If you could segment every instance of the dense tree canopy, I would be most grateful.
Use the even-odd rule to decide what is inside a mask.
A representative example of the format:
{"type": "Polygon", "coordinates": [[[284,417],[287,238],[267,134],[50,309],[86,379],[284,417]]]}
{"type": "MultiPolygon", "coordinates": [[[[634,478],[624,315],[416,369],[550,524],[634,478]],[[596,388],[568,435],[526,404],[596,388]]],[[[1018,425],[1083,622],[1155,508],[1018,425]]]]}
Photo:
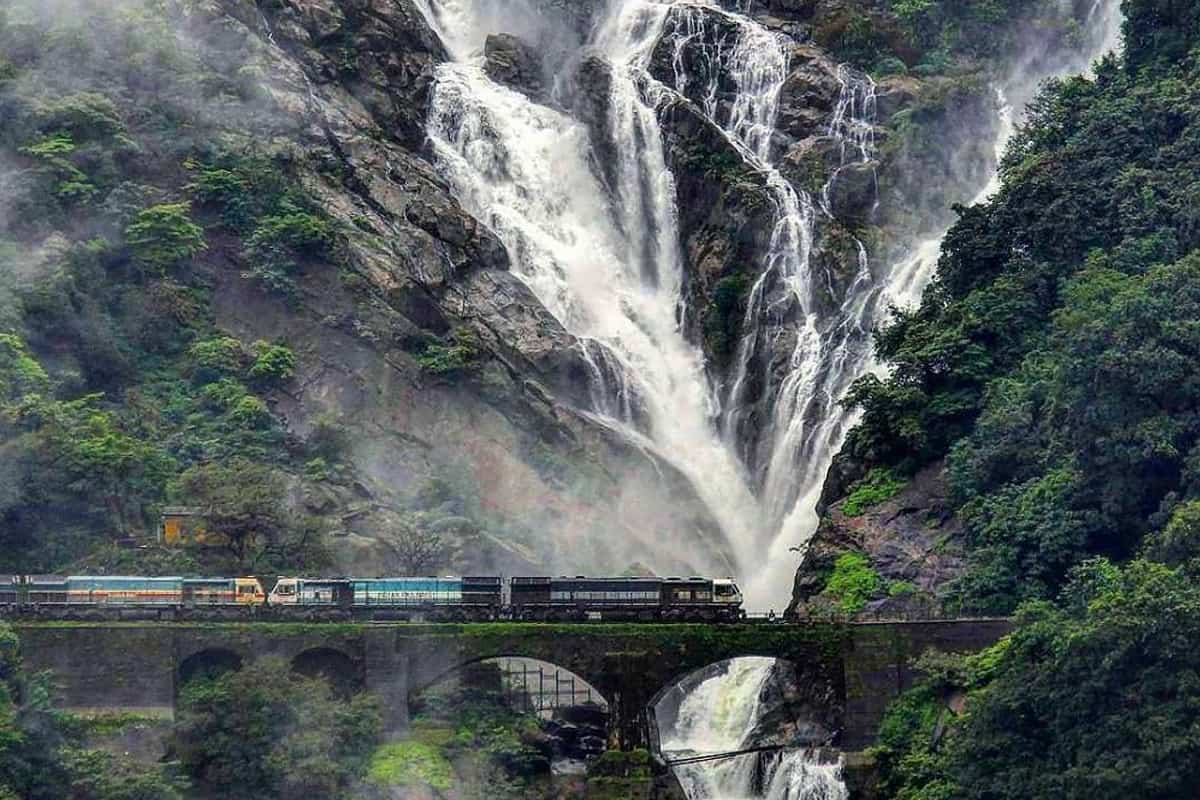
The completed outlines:
{"type": "Polygon", "coordinates": [[[894,368],[888,379],[866,378],[852,390],[851,402],[864,407],[864,423],[851,436],[850,448],[861,460],[912,470],[947,454],[953,498],[967,527],[973,570],[958,588],[966,607],[1008,612],[1025,599],[1053,597],[1073,565],[1092,554],[1129,558],[1145,535],[1162,527],[1175,504],[1196,494],[1200,399],[1200,341],[1194,329],[1200,314],[1200,215],[1200,65],[1193,59],[1150,58],[1148,54],[1179,40],[1173,34],[1194,24],[1194,4],[1125,2],[1131,48],[1127,62],[1110,57],[1098,65],[1094,79],[1072,78],[1050,84],[1038,97],[1003,160],[1001,191],[985,205],[965,210],[945,242],[936,280],[919,308],[902,312],[878,337],[878,349],[894,368]]]}
{"type": "Polygon", "coordinates": [[[221,797],[244,797],[247,793],[270,797],[304,797],[325,800],[346,796],[347,787],[362,775],[381,733],[381,717],[376,698],[363,694],[346,701],[334,697],[327,682],[295,675],[286,661],[266,657],[238,671],[197,678],[185,686],[173,743],[186,770],[221,797]]]}
{"type": "Polygon", "coordinates": [[[1200,781],[1200,654],[1193,645],[1200,634],[1200,587],[1183,571],[1140,559],[1122,569],[1097,559],[1076,570],[1057,607],[1043,602],[1029,606],[1020,614],[1018,631],[988,652],[959,662],[933,662],[930,679],[891,707],[877,752],[885,775],[886,796],[905,800],[1119,800],[1141,796],[1167,800],[1193,798],[1200,781]],[[958,717],[944,703],[952,693],[967,691],[966,711],[958,717]]]}

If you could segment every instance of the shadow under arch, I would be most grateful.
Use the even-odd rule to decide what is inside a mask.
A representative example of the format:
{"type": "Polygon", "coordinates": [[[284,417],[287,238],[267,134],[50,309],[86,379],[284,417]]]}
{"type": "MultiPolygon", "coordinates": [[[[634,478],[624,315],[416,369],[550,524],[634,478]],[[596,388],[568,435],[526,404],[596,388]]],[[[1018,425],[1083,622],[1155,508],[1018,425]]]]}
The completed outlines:
{"type": "Polygon", "coordinates": [[[342,698],[348,698],[362,691],[366,684],[365,664],[340,650],[329,647],[316,647],[302,651],[291,660],[291,670],[295,673],[310,678],[322,679],[328,683],[335,696],[342,698]]]}
{"type": "Polygon", "coordinates": [[[240,670],[243,665],[243,657],[235,651],[227,648],[215,647],[201,650],[190,655],[183,660],[176,671],[175,692],[177,699],[183,687],[188,683],[198,678],[215,678],[227,673],[240,670]]]}
{"type": "Polygon", "coordinates": [[[567,668],[551,662],[522,655],[488,655],[464,661],[409,689],[408,702],[413,717],[429,725],[455,725],[457,714],[493,713],[502,709],[504,713],[536,718],[551,752],[546,753],[551,760],[564,759],[584,761],[602,754],[608,747],[613,721],[610,702],[604,694],[585,678],[567,668]]]}
{"type": "Polygon", "coordinates": [[[649,747],[655,758],[664,759],[664,748],[711,749],[722,745],[728,747],[792,747],[809,749],[827,747],[837,735],[842,710],[825,681],[813,681],[807,670],[790,660],[764,656],[739,656],[688,671],[674,678],[650,699],[646,713],[649,725],[649,747]]]}
{"type": "Polygon", "coordinates": [[[545,659],[519,653],[510,653],[502,651],[468,658],[449,665],[442,664],[439,670],[414,677],[407,694],[410,702],[418,698],[429,690],[457,676],[475,669],[480,665],[521,663],[541,665],[548,670],[556,670],[566,676],[571,676],[578,684],[590,688],[593,697],[598,703],[606,708],[610,706],[608,698],[596,688],[596,681],[570,668],[545,659]]]}

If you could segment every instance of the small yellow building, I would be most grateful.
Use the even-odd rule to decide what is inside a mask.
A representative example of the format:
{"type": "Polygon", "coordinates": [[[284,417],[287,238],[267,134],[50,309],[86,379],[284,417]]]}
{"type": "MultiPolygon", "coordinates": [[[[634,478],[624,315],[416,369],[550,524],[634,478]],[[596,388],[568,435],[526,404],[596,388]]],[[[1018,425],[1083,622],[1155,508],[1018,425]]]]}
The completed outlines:
{"type": "Polygon", "coordinates": [[[210,534],[206,529],[206,523],[203,513],[203,509],[195,507],[168,506],[163,508],[160,515],[159,532],[159,540],[162,545],[180,547],[194,545],[221,546],[226,543],[225,537],[219,534],[210,534]]]}

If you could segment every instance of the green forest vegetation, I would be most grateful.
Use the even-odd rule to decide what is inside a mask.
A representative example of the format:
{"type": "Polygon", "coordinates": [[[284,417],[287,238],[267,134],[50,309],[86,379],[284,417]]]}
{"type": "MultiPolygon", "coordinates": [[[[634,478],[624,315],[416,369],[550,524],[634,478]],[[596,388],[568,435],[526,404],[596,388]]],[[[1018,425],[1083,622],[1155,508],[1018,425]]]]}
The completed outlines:
{"type": "Polygon", "coordinates": [[[877,336],[879,351],[894,369],[886,380],[871,376],[857,383],[850,400],[864,409],[864,421],[850,436],[849,451],[862,462],[906,473],[945,457],[955,506],[967,527],[973,569],[956,590],[965,609],[1005,614],[1027,600],[1054,598],[1075,565],[1096,554],[1120,560],[1133,557],[1145,535],[1163,528],[1178,507],[1196,497],[1200,435],[1195,411],[1200,395],[1195,321],[1200,315],[1200,231],[1196,218],[1200,145],[1200,64],[1179,49],[1200,31],[1191,4],[1128,0],[1127,56],[1101,61],[1094,79],[1072,78],[1051,84],[1040,94],[1002,163],[1003,189],[988,203],[960,211],[961,218],[947,239],[935,282],[918,309],[903,312],[877,336]]]}
{"type": "Polygon", "coordinates": [[[928,677],[891,707],[875,754],[883,775],[883,796],[897,800],[1193,798],[1200,783],[1196,630],[1200,611],[1200,338],[1200,231],[1196,216],[1200,194],[1200,5],[1162,0],[1126,0],[1126,53],[1099,63],[1094,79],[1072,78],[1047,85],[1002,163],[1003,188],[989,203],[965,210],[947,241],[935,283],[918,307],[878,334],[879,348],[895,369],[888,379],[865,378],[852,393],[866,416],[849,444],[856,459],[903,474],[944,458],[954,505],[965,526],[971,569],[952,590],[961,609],[1016,615],[1016,632],[973,658],[933,655],[920,665],[928,677]]]}
{"type": "Polygon", "coordinates": [[[43,677],[27,675],[22,668],[18,636],[6,625],[0,624],[0,800],[181,800],[188,781],[172,768],[151,766],[86,746],[87,725],[82,721],[52,709],[50,688],[43,677]]]}
{"type": "Polygon", "coordinates": [[[241,341],[218,330],[210,300],[218,276],[207,256],[230,260],[267,293],[290,297],[298,270],[336,260],[336,231],[292,177],[293,152],[267,135],[279,124],[264,109],[254,78],[255,42],[196,23],[187,3],[86,4],[66,14],[56,4],[21,1],[0,8],[0,160],[5,178],[0,219],[0,572],[43,572],[85,565],[146,572],[318,568],[328,560],[313,522],[291,511],[285,496],[306,465],[319,460],[326,475],[336,468],[335,435],[296,442],[270,410],[273,397],[288,388],[298,360],[286,341],[241,341]],[[212,510],[232,542],[228,552],[166,553],[113,549],[111,542],[152,540],[159,508],[166,504],[198,505],[212,510]]]}
{"type": "Polygon", "coordinates": [[[1200,662],[1195,642],[1200,633],[1200,588],[1196,566],[1175,566],[1139,559],[1123,567],[1099,558],[1076,567],[1057,604],[1040,601],[1022,607],[1016,632],[979,656],[928,658],[920,665],[930,677],[890,707],[875,752],[883,777],[883,796],[899,800],[1117,800],[1130,797],[1181,800],[1193,798],[1200,781],[1200,734],[1196,733],[1200,690],[1195,678],[1200,662]],[[961,714],[953,713],[947,703],[955,699],[964,704],[961,714]]]}

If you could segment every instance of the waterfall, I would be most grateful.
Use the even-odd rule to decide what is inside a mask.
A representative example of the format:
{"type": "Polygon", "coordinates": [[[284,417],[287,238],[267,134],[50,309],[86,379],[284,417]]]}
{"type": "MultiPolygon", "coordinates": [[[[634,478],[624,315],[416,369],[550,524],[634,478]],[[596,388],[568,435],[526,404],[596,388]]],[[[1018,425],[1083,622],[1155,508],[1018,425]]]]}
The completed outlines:
{"type": "MultiPolygon", "coordinates": [[[[437,69],[428,129],[436,164],[465,208],[495,230],[512,257],[512,269],[576,338],[590,377],[591,417],[684,473],[723,529],[752,609],[782,605],[796,562],[788,550],[805,543],[817,527],[816,505],[828,468],[857,417],[840,406],[854,380],[873,368],[870,333],[885,308],[916,303],[933,272],[942,236],[930,237],[893,265],[873,264],[864,243],[856,240],[857,261],[846,275],[825,274],[813,260],[814,248],[834,212],[834,191],[846,170],[869,168],[875,160],[875,82],[846,66],[836,72],[841,92],[825,129],[841,156],[824,187],[811,194],[791,185],[776,166],[775,130],[780,93],[790,72],[791,41],[745,15],[704,0],[608,0],[584,46],[600,54],[612,68],[606,118],[612,151],[598,170],[596,145],[585,125],[565,112],[490,81],[482,67],[483,41],[489,32],[523,32],[539,43],[562,35],[535,0],[415,0],[454,58],[437,69]],[[750,290],[732,371],[719,386],[709,378],[701,350],[682,333],[684,269],[674,177],[667,163],[657,111],[664,99],[686,96],[723,131],[729,142],[764,179],[775,219],[766,254],[750,290]],[[649,74],[650,58],[664,38],[672,47],[674,71],[662,84],[649,74]],[[752,412],[758,428],[746,435],[752,412]]],[[[1016,114],[1042,78],[1081,69],[1113,42],[1119,12],[1117,0],[1095,0],[1085,25],[1089,52],[1052,65],[1030,58],[1014,67],[1015,78],[997,87],[997,155],[1011,136],[1016,114]]],[[[665,546],[657,532],[647,531],[635,545],[652,564],[665,546]]],[[[726,569],[716,557],[695,554],[698,568],[726,569]]],[[[995,176],[975,200],[985,199],[999,187],[995,176]]],[[[547,54],[580,48],[548,46],[547,54]]]]}
{"type": "MultiPolygon", "coordinates": [[[[662,749],[667,759],[734,752],[756,746],[754,732],[763,714],[769,711],[761,701],[762,693],[773,673],[775,660],[767,658],[742,658],[729,663],[727,671],[704,680],[683,699],[671,729],[663,732],[662,749]]],[[[841,765],[836,763],[822,763],[813,753],[803,750],[783,750],[775,752],[750,753],[716,761],[677,765],[674,771],[690,800],[747,800],[758,797],[768,800],[846,800],[847,793],[841,778],[841,765]]]]}
{"type": "Polygon", "coordinates": [[[857,270],[843,293],[834,287],[832,276],[815,273],[811,261],[820,215],[832,217],[830,191],[847,164],[869,164],[874,156],[875,85],[871,78],[842,66],[837,75],[841,90],[826,132],[840,147],[840,160],[817,199],[791,185],[773,162],[772,141],[780,93],[789,72],[789,40],[746,17],[702,4],[679,4],[669,18],[675,51],[673,90],[697,100],[749,162],[765,175],[776,217],[766,261],[749,295],[733,376],[723,400],[721,423],[728,445],[755,469],[760,509],[750,539],[756,577],[745,585],[752,604],[765,608],[776,598],[792,564],[786,548],[806,538],[816,528],[815,504],[826,473],[852,419],[839,405],[869,356],[871,318],[879,295],[864,245],[857,240],[857,270]],[[765,396],[773,399],[771,418],[755,452],[746,452],[744,422],[750,410],[747,392],[751,385],[765,387],[765,396]],[[724,107],[718,100],[724,84],[734,87],[734,100],[724,107]],[[684,53],[690,46],[700,51],[685,67],[684,53]],[[771,554],[764,571],[761,553],[771,554]],[[719,23],[722,31],[705,29],[719,23]],[[776,331],[789,326],[785,336],[776,331]]]}
{"type": "MultiPolygon", "coordinates": [[[[436,163],[464,207],[495,230],[512,257],[512,269],[569,331],[578,337],[594,378],[592,414],[631,441],[673,464],[689,477],[725,531],[736,531],[755,515],[755,503],[743,469],[721,440],[713,424],[718,402],[706,380],[702,353],[684,337],[679,324],[682,269],[673,176],[667,166],[656,112],[638,83],[651,48],[657,43],[667,6],[630,1],[619,5],[599,29],[595,41],[611,63],[610,131],[618,146],[617,183],[610,194],[590,165],[591,144],[586,126],[563,113],[489,80],[480,64],[482,22],[468,13],[476,5],[458,0],[436,0],[426,10],[456,59],[438,68],[428,128],[436,163]]],[[[664,544],[656,531],[647,531],[639,546],[650,560],[664,544]]],[[[715,554],[699,554],[710,568],[728,572],[733,566],[716,563],[715,554]]]]}

